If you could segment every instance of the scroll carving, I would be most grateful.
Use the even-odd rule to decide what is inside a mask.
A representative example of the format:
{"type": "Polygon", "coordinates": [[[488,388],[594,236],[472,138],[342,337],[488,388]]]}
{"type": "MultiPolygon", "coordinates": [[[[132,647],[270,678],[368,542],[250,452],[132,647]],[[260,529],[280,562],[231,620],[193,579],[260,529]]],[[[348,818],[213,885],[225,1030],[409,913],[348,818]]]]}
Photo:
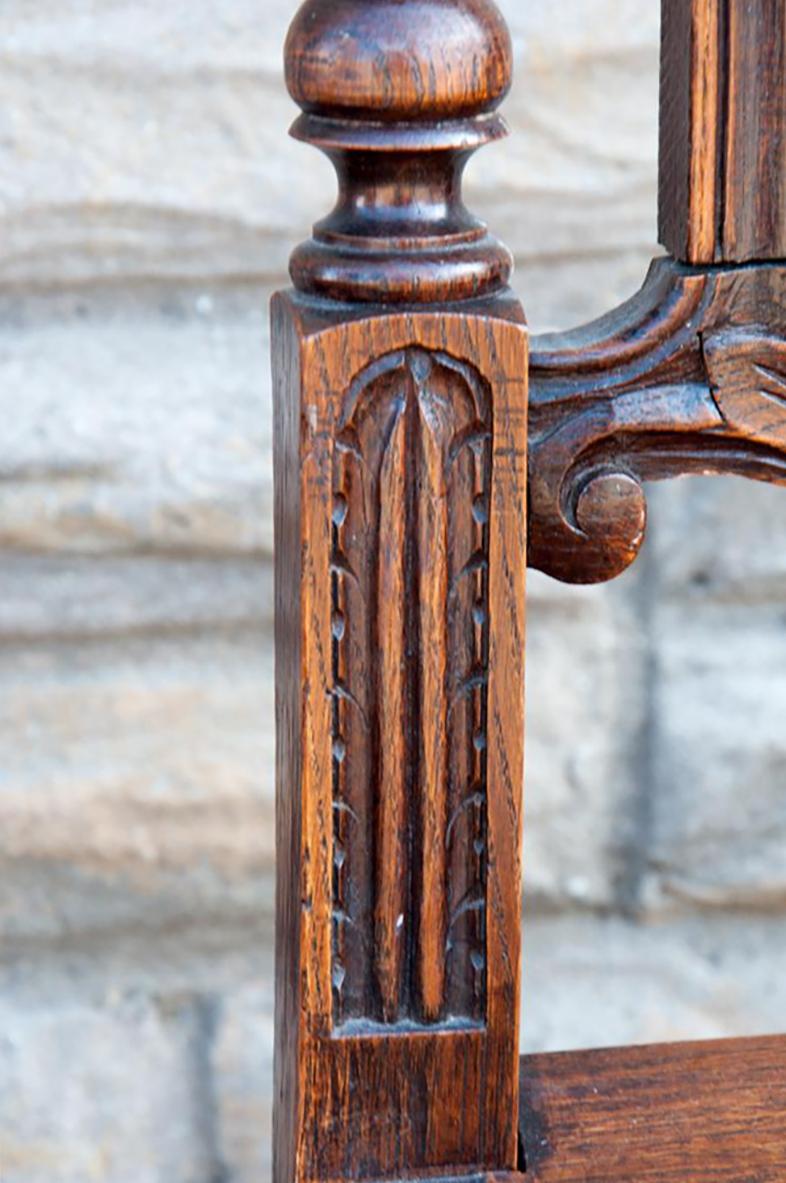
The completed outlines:
{"type": "Polygon", "coordinates": [[[643,290],[619,311],[579,331],[535,339],[531,364],[530,505],[529,564],[567,582],[590,583],[615,578],[636,558],[646,531],[646,502],[642,482],[685,474],[731,473],[786,484],[786,270],[776,265],[698,271],[662,259],[654,264],[643,290]]]}
{"type": "Polygon", "coordinates": [[[488,390],[474,369],[446,355],[413,348],[385,356],[359,374],[345,400],[336,436],[332,511],[333,887],[333,979],[335,1027],[351,1030],[370,1023],[412,1025],[483,1020],[485,1003],[486,743],[488,652],[488,523],[491,465],[491,410],[488,390]]]}
{"type": "Polygon", "coordinates": [[[758,442],[784,451],[784,465],[786,465],[786,340],[743,329],[729,329],[708,335],[704,341],[704,354],[710,385],[720,412],[727,426],[758,442]]]}

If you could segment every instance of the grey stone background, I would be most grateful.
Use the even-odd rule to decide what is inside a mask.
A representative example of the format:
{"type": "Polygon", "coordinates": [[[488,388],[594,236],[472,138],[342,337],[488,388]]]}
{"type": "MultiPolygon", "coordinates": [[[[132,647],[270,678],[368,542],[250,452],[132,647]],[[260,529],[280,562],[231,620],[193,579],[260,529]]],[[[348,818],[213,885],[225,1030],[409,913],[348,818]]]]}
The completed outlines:
{"type": "MultiPolygon", "coordinates": [[[[332,201],[332,173],[316,152],[285,138],[293,110],[281,86],[281,47],[294,0],[4,0],[0,14],[0,911],[0,1180],[12,1183],[263,1183],[268,1171],[272,1011],[273,759],[270,396],[266,307],[271,290],[284,284],[287,252],[332,201]]],[[[534,1049],[782,1029],[786,998],[786,494],[730,480],[673,484],[653,492],[651,537],[638,567],[610,588],[568,590],[534,575],[531,582],[524,1045],[534,1049]]],[[[516,250],[518,287],[536,330],[570,325],[608,308],[635,290],[654,251],[658,17],[654,0],[504,1],[516,43],[517,84],[506,108],[515,135],[471,166],[469,200],[516,250]]]]}

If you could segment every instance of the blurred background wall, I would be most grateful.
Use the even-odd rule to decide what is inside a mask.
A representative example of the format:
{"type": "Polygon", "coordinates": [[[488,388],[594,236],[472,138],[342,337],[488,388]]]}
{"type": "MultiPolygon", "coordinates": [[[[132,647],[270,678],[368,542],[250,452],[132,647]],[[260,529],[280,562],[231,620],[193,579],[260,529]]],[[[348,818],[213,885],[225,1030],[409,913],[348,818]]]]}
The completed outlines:
{"type": "MultiPolygon", "coordinates": [[[[285,138],[293,110],[281,83],[281,47],[294,0],[4,0],[0,14],[0,967],[0,1179],[8,1183],[259,1183],[267,1177],[272,1020],[273,720],[271,468],[267,299],[286,279],[287,253],[332,202],[333,174],[316,152],[285,138]]],[[[786,1014],[786,495],[732,480],[676,483],[653,493],[650,541],[636,569],[610,588],[568,590],[537,576],[531,582],[524,1044],[530,1049],[777,1030],[786,1014]]],[[[607,309],[637,288],[655,248],[658,21],[655,0],[503,0],[515,39],[518,75],[506,108],[514,138],[482,153],[470,170],[469,199],[517,253],[517,284],[535,330],[571,325],[607,309]]]]}

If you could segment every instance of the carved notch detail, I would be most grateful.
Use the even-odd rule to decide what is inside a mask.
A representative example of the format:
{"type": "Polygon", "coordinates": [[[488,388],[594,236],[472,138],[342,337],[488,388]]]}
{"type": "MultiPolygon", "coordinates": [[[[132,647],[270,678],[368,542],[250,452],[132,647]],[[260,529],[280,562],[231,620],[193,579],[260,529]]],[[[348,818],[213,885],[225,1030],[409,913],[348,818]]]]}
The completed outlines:
{"type": "Polygon", "coordinates": [[[412,348],[383,357],[358,375],[347,395],[338,427],[334,457],[332,569],[333,827],[333,963],[334,1019],[337,1027],[371,1023],[415,1025],[484,1019],[486,982],[486,743],[488,655],[488,528],[492,427],[489,391],[475,370],[447,355],[412,348]]]}

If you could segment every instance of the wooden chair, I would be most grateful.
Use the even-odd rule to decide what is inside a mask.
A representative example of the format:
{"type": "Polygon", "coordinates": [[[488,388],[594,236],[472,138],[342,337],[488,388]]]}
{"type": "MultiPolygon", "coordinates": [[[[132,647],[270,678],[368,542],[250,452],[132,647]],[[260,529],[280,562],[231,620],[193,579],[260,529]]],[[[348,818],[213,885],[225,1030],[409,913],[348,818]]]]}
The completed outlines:
{"type": "Polygon", "coordinates": [[[786,0],[663,0],[660,233],[669,256],[655,262],[639,296],[590,327],[529,342],[522,309],[508,287],[511,258],[461,204],[461,172],[472,151],[505,133],[497,109],[511,82],[510,37],[492,0],[307,0],[294,20],[285,53],[289,90],[303,110],[293,133],[327,152],[339,172],[339,203],[292,258],[293,290],[274,299],[277,577],[278,852],[275,1182],[522,1177],[542,1183],[786,1183],[786,1038],[519,1058],[520,862],[526,564],[577,584],[611,579],[635,559],[645,532],[644,481],[685,473],[736,473],[786,484],[786,0]]]}

